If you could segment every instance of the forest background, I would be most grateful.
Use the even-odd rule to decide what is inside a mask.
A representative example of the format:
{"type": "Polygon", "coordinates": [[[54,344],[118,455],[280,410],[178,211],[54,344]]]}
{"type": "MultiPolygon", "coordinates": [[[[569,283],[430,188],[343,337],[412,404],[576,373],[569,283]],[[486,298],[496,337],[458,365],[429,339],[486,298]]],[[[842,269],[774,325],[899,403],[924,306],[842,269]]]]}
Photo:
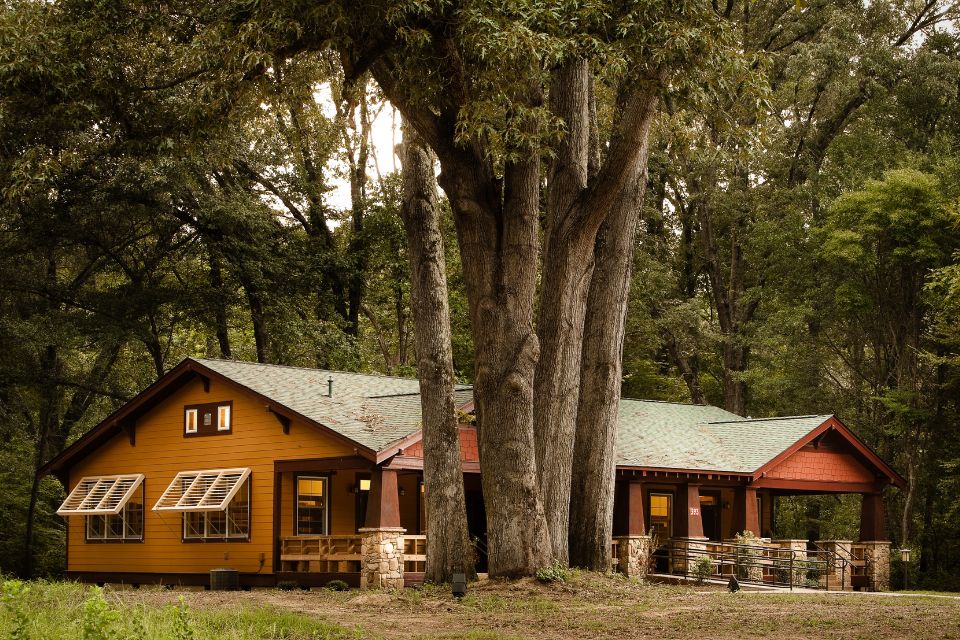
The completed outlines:
{"type": "MultiPolygon", "coordinates": [[[[374,121],[397,116],[371,76],[347,82],[339,58],[320,48],[284,51],[271,34],[300,28],[290,21],[300,4],[281,2],[258,32],[247,23],[226,35],[199,28],[254,11],[257,3],[20,2],[6,0],[0,9],[0,523],[0,572],[56,577],[63,569],[63,524],[54,512],[64,492],[56,479],[34,480],[34,469],[187,356],[222,357],[279,364],[403,375],[416,375],[406,236],[400,214],[403,176],[372,147],[374,121]]],[[[925,585],[960,588],[960,40],[957,5],[949,2],[738,2],[703,4],[729,25],[728,36],[749,62],[749,82],[713,63],[701,88],[692,81],[665,89],[651,132],[646,192],[634,254],[624,347],[623,392],[625,397],[714,404],[750,417],[835,413],[906,477],[908,487],[887,495],[892,542],[913,547],[917,573],[925,585]]],[[[780,499],[776,518],[777,534],[790,537],[855,538],[859,514],[858,496],[780,499]]],[[[455,371],[462,382],[474,380],[474,347],[453,218],[446,209],[444,228],[455,371]]],[[[509,3],[464,3],[491,14],[509,3]]],[[[486,113],[466,114],[482,125],[486,113]]]]}

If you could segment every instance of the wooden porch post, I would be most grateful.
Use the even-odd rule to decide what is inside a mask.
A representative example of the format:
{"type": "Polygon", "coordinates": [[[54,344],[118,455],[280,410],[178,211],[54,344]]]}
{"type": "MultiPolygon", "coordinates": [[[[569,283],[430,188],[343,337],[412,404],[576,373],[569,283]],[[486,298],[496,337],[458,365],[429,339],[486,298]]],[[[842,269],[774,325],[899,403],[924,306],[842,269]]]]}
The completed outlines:
{"type": "Polygon", "coordinates": [[[616,489],[614,517],[614,536],[640,536],[645,535],[645,517],[642,488],[642,483],[623,481],[618,483],[616,489]]]}
{"type": "Polygon", "coordinates": [[[756,489],[749,486],[738,488],[735,493],[734,516],[734,535],[739,534],[745,531],[749,531],[759,537],[761,534],[760,523],[760,516],[757,505],[757,493],[756,489]]]}
{"type": "Polygon", "coordinates": [[[401,527],[400,520],[399,494],[396,470],[386,469],[377,466],[371,474],[371,483],[365,520],[365,528],[397,528],[401,527]]]}
{"type": "Polygon", "coordinates": [[[884,541],[888,540],[885,509],[882,494],[878,493],[864,493],[862,497],[860,536],[860,541],[884,541]]]}
{"type": "Polygon", "coordinates": [[[677,495],[675,514],[676,519],[675,537],[703,538],[703,528],[700,502],[699,485],[695,484],[687,484],[685,488],[681,487],[677,495]]]}

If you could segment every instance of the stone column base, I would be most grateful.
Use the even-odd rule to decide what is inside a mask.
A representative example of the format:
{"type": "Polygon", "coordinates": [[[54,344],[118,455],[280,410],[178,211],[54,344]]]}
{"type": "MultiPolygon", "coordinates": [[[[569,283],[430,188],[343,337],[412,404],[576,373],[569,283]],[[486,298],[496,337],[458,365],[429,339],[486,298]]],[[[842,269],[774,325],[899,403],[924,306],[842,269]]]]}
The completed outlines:
{"type": "Polygon", "coordinates": [[[688,574],[693,572],[693,568],[698,556],[703,555],[706,550],[706,544],[709,539],[705,537],[676,537],[671,540],[671,560],[670,565],[672,573],[688,574]]]}
{"type": "Polygon", "coordinates": [[[867,564],[866,568],[871,584],[872,589],[876,591],[888,591],[890,587],[890,559],[891,541],[867,541],[858,543],[857,546],[862,547],[864,551],[864,558],[867,564]]]}
{"type": "MultiPolygon", "coordinates": [[[[809,568],[806,562],[808,557],[807,552],[809,542],[805,539],[776,539],[771,541],[772,544],[782,549],[789,549],[793,559],[794,567],[792,579],[793,586],[805,586],[808,578],[809,568]]],[[[781,562],[778,565],[778,574],[783,573],[782,563],[791,557],[781,552],[778,556],[781,562]]],[[[777,575],[778,582],[784,582],[782,575],[777,575]]]]}
{"type": "Polygon", "coordinates": [[[404,588],[403,536],[405,528],[389,528],[362,528],[357,531],[362,535],[361,588],[371,589],[394,588],[404,588]]]}
{"type": "Polygon", "coordinates": [[[617,570],[627,576],[633,578],[644,578],[647,572],[651,550],[651,537],[647,535],[633,536],[617,536],[613,538],[618,541],[617,550],[617,557],[618,561],[617,570]]]}

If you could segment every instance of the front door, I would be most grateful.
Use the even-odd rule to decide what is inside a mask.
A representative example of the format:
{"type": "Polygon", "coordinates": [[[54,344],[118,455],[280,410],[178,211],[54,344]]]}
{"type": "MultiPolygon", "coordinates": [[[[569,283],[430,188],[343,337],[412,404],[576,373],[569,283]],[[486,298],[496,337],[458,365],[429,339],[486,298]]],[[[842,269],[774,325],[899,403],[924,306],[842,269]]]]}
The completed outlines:
{"type": "Polygon", "coordinates": [[[709,540],[718,541],[722,540],[721,529],[721,506],[719,493],[709,492],[702,492],[700,496],[700,503],[703,533],[709,540]]]}

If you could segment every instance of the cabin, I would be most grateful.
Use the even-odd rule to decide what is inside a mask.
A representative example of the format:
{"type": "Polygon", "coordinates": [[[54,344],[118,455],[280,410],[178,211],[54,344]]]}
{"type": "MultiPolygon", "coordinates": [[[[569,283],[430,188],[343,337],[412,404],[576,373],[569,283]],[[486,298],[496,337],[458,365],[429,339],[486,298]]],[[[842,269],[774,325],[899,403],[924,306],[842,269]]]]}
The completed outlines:
{"type": "MultiPolygon", "coordinates": [[[[419,383],[413,379],[221,360],[186,359],[42,467],[38,473],[58,477],[68,493],[58,512],[67,522],[67,577],[97,583],[208,585],[212,568],[235,568],[243,586],[271,586],[286,582],[310,588],[338,578],[355,587],[400,587],[423,580],[426,547],[419,383]]],[[[699,557],[709,557],[714,576],[738,575],[741,580],[832,588],[887,589],[889,580],[889,551],[882,494],[886,486],[904,486],[904,480],[833,415],[746,420],[716,407],[624,399],[620,405],[612,568],[631,576],[687,574],[699,557]],[[782,496],[818,493],[854,493],[863,495],[859,540],[784,540],[777,538],[776,501],[782,496]]],[[[459,428],[470,533],[475,542],[478,572],[486,571],[486,527],[475,425],[465,419],[459,428]]],[[[473,409],[471,387],[456,387],[457,405],[466,417],[473,409]]]]}

